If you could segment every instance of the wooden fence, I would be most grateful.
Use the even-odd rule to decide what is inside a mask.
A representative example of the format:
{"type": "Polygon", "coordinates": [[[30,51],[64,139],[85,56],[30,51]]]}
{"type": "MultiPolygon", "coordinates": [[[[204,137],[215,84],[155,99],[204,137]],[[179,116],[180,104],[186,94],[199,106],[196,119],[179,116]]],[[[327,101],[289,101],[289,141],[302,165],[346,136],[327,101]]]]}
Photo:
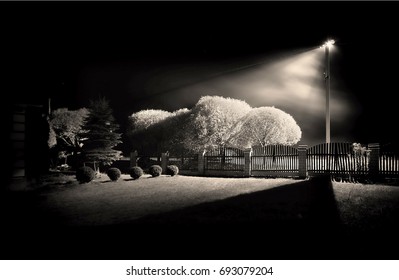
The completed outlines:
{"type": "Polygon", "coordinates": [[[279,145],[271,145],[264,147],[256,147],[252,149],[242,150],[235,148],[224,147],[219,149],[212,150],[202,154],[188,155],[174,155],[162,154],[161,164],[164,169],[170,163],[178,166],[182,174],[228,176],[251,176],[300,177],[314,176],[322,174],[329,174],[337,177],[358,176],[383,177],[399,177],[399,148],[393,145],[369,144],[355,147],[353,143],[323,143],[308,148],[305,144],[298,147],[279,145]]]}
{"type": "Polygon", "coordinates": [[[299,168],[298,163],[298,149],[294,147],[289,146],[277,145],[270,145],[265,147],[257,147],[253,148],[251,158],[251,170],[253,176],[297,176],[299,168]]]}
{"type": "Polygon", "coordinates": [[[178,166],[179,170],[190,171],[196,171],[198,168],[198,154],[183,154],[179,155],[173,155],[168,157],[168,164],[170,165],[174,165],[178,166]]]}
{"type": "Polygon", "coordinates": [[[380,147],[379,158],[379,173],[381,176],[388,177],[399,177],[399,147],[392,144],[386,144],[388,145],[383,145],[380,147]]]}
{"type": "Polygon", "coordinates": [[[355,150],[353,143],[324,143],[313,146],[307,150],[307,169],[310,176],[318,174],[327,173],[337,176],[344,176],[351,175],[355,176],[360,175],[366,175],[368,172],[370,153],[366,145],[364,151],[360,150],[355,150]]]}
{"type": "Polygon", "coordinates": [[[224,147],[209,151],[204,154],[204,166],[205,170],[231,171],[243,171],[245,166],[244,154],[243,150],[235,148],[229,148],[224,147]]]}

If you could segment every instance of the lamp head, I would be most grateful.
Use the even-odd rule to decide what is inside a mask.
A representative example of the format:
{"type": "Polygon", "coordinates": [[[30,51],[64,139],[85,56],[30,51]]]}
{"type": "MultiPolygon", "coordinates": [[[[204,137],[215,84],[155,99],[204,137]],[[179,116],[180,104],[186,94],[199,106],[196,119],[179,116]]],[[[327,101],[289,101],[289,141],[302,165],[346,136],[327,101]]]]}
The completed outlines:
{"type": "Polygon", "coordinates": [[[329,47],[327,48],[330,48],[333,44],[334,46],[335,40],[331,39],[327,41],[319,48],[329,47]]]}

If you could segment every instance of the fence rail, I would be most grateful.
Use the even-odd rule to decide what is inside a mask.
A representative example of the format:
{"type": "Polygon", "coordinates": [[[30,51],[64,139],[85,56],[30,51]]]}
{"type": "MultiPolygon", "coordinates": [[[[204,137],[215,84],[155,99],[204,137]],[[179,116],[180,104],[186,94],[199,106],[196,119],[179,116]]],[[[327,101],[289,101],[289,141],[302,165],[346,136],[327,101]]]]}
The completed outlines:
{"type": "Polygon", "coordinates": [[[251,169],[254,171],[267,171],[271,172],[275,171],[282,172],[293,172],[298,171],[298,150],[294,147],[279,145],[269,145],[271,146],[259,147],[254,148],[252,153],[251,160],[251,169]]]}
{"type": "Polygon", "coordinates": [[[307,150],[307,168],[310,175],[324,173],[329,173],[335,175],[364,175],[368,173],[369,155],[366,148],[364,152],[354,150],[353,143],[324,143],[313,146],[307,150]]]}
{"type": "Polygon", "coordinates": [[[399,177],[399,149],[398,147],[391,144],[387,144],[389,145],[385,145],[380,148],[379,161],[379,171],[380,175],[385,176],[390,176],[399,177]]]}
{"type": "Polygon", "coordinates": [[[179,170],[181,170],[194,171],[198,169],[198,154],[184,154],[178,156],[174,155],[170,155],[168,159],[168,164],[170,165],[174,165],[178,166],[179,170]]]}
{"type": "MultiPolygon", "coordinates": [[[[374,176],[399,178],[399,147],[392,145],[369,144],[363,146],[352,143],[323,143],[308,148],[306,145],[301,145],[297,148],[292,146],[272,145],[245,150],[227,147],[208,151],[204,154],[162,155],[162,166],[166,167],[166,164],[176,164],[180,170],[187,170],[186,174],[238,176],[260,176],[303,177],[321,174],[329,174],[333,176],[374,176]]],[[[156,156],[141,157],[146,158],[152,163],[161,164],[156,156]]],[[[131,159],[131,165],[137,162],[131,159]]]]}
{"type": "Polygon", "coordinates": [[[212,150],[205,153],[204,158],[204,169],[207,170],[235,171],[243,171],[245,167],[245,161],[244,154],[243,150],[235,148],[227,148],[223,147],[223,148],[212,150]]]}

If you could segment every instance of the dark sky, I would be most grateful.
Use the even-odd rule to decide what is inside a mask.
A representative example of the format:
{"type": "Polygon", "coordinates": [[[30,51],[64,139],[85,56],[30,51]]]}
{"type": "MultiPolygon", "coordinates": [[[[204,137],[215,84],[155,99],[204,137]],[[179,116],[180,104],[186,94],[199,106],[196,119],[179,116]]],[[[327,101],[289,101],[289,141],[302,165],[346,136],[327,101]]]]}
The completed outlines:
{"type": "MultiPolygon", "coordinates": [[[[234,80],[240,81],[239,73],[248,74],[246,66],[270,61],[316,47],[330,37],[336,40],[337,53],[332,57],[332,94],[336,91],[347,97],[347,106],[352,113],[338,124],[333,122],[340,117],[332,114],[332,139],[364,142],[386,142],[398,140],[395,130],[398,113],[396,104],[398,51],[396,46],[398,2],[227,2],[212,2],[18,2],[0,3],[1,53],[1,67],[2,75],[1,92],[15,102],[42,102],[51,96],[54,109],[60,107],[79,108],[88,105],[89,99],[102,95],[109,99],[119,122],[124,125],[129,114],[142,109],[153,108],[172,111],[184,107],[191,108],[198,100],[201,93],[231,96],[228,89],[221,86],[234,80]]],[[[317,133],[304,135],[306,141],[318,141],[324,134],[323,117],[306,121],[307,131],[312,124],[317,133]]],[[[303,104],[287,105],[280,104],[287,112],[292,108],[300,108],[303,104]]],[[[249,104],[254,107],[274,104],[249,104]]],[[[241,98],[247,100],[244,91],[241,98]]]]}

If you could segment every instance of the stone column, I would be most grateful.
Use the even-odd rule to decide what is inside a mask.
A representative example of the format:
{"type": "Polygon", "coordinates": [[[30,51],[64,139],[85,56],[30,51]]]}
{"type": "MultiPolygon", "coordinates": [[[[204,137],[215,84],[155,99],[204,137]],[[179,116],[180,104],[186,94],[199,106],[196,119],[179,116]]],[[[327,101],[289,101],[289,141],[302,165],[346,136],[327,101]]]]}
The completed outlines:
{"type": "Polygon", "coordinates": [[[245,159],[244,176],[246,177],[250,177],[251,175],[251,164],[252,148],[249,148],[244,150],[244,161],[245,159]]]}
{"type": "Polygon", "coordinates": [[[168,165],[169,161],[169,153],[162,153],[161,156],[161,161],[162,173],[164,174],[166,173],[166,169],[168,165]]]}
{"type": "Polygon", "coordinates": [[[369,170],[369,175],[372,180],[378,180],[379,174],[379,166],[380,148],[380,144],[378,143],[372,143],[368,145],[368,148],[370,151],[369,166],[368,164],[369,170]]]}
{"type": "Polygon", "coordinates": [[[204,170],[205,172],[204,165],[204,160],[205,150],[203,153],[199,153],[198,156],[198,171],[199,175],[204,175],[204,170]]]}
{"type": "Polygon", "coordinates": [[[130,153],[130,168],[135,167],[133,166],[137,166],[137,159],[138,153],[136,149],[135,151],[130,153]]]}

